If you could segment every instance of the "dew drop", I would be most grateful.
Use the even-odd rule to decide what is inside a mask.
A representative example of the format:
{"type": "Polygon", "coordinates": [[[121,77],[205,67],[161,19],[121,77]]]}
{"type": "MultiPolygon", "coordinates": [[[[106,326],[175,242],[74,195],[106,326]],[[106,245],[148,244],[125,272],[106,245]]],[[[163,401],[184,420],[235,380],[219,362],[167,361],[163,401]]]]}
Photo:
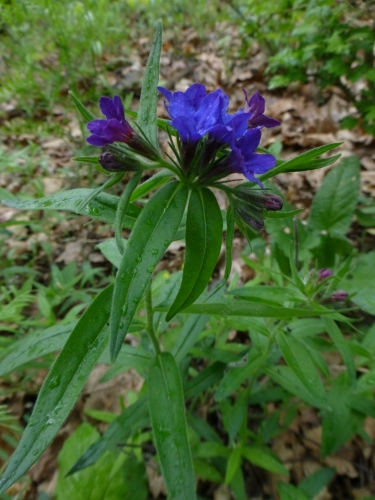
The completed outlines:
{"type": "Polygon", "coordinates": [[[158,249],[152,249],[152,252],[150,252],[154,255],[156,255],[158,253],[158,249]]]}
{"type": "Polygon", "coordinates": [[[154,270],[154,266],[150,266],[147,268],[147,272],[149,273],[152,273],[154,270]]]}

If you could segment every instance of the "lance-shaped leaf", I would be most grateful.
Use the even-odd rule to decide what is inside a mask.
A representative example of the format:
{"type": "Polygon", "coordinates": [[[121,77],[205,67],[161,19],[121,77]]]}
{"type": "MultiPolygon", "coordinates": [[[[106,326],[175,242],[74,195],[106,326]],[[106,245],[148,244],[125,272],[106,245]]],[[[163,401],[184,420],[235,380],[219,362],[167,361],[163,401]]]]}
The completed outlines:
{"type": "Polygon", "coordinates": [[[7,352],[6,357],[0,363],[0,376],[4,376],[32,360],[54,351],[59,350],[63,347],[77,322],[61,325],[59,324],[47,329],[37,331],[30,334],[11,345],[7,352]]]}
{"type": "Polygon", "coordinates": [[[189,202],[186,224],[186,233],[185,237],[186,245],[186,250],[182,281],[181,286],[176,298],[167,314],[167,321],[181,310],[192,304],[202,293],[205,289],[211,277],[220,253],[222,238],[222,219],[221,212],[214,194],[206,188],[192,190],[189,202]]]}
{"type": "Polygon", "coordinates": [[[12,484],[20,478],[36,461],[51,442],[69,414],[75,403],[91,371],[103,352],[108,342],[109,330],[105,327],[109,317],[113,288],[113,284],[101,292],[81,317],[51,369],[41,389],[32,414],[18,446],[12,457],[0,483],[0,492],[4,492],[12,484]]]}
{"type": "Polygon", "coordinates": [[[170,353],[164,352],[156,356],[150,367],[148,383],[148,391],[149,409],[156,446],[164,479],[171,499],[176,500],[192,500],[196,499],[195,488],[195,477],[187,434],[187,428],[183,390],[179,370],[173,357],[170,353]]]}
{"type": "Polygon", "coordinates": [[[142,297],[150,284],[152,273],[174,237],[179,227],[186,204],[188,195],[188,188],[177,181],[172,181],[160,189],[150,200],[142,211],[129,238],[116,278],[111,315],[111,341],[110,345],[112,360],[116,358],[135,312],[142,297]]]}
{"type": "Polygon", "coordinates": [[[329,158],[319,159],[318,157],[327,152],[341,145],[342,141],[338,143],[334,143],[318,147],[304,153],[292,159],[279,164],[268,172],[259,177],[262,182],[272,177],[281,173],[311,170],[317,169],[328,166],[335,162],[341,155],[339,154],[329,158]]]}
{"type": "Polygon", "coordinates": [[[157,86],[159,78],[160,64],[160,57],[162,42],[162,26],[161,21],[158,21],[156,25],[156,32],[155,36],[148,60],[142,85],[140,103],[138,112],[137,123],[147,138],[156,149],[159,150],[157,131],[157,103],[158,95],[157,86]]]}
{"type": "MultiPolygon", "coordinates": [[[[87,189],[73,189],[75,190],[62,191],[43,198],[32,200],[3,200],[2,203],[13,208],[24,210],[60,210],[73,212],[77,214],[84,215],[112,224],[114,221],[119,198],[115,196],[104,193],[100,193],[85,206],[80,209],[80,204],[89,197],[97,190],[87,189]]],[[[132,228],[138,216],[142,209],[136,205],[130,203],[123,221],[123,227],[132,228]]]]}
{"type": "Polygon", "coordinates": [[[86,108],[72,91],[68,91],[78,111],[86,122],[96,119],[96,117],[86,108]]]}

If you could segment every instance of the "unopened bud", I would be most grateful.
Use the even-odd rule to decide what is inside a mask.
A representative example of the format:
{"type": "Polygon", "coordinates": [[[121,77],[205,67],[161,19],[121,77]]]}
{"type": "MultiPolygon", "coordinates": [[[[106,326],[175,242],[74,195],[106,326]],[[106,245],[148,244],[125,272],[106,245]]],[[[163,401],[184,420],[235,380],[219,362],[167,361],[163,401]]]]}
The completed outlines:
{"type": "Polygon", "coordinates": [[[333,273],[332,272],[330,269],[324,268],[319,271],[319,275],[318,282],[320,282],[326,279],[326,278],[331,277],[333,273]]]}
{"type": "Polygon", "coordinates": [[[348,297],[348,293],[342,290],[340,290],[336,292],[327,300],[330,302],[344,302],[348,297]]]}
{"type": "Polygon", "coordinates": [[[263,205],[266,210],[273,211],[277,211],[281,210],[283,206],[283,202],[281,198],[274,194],[265,193],[265,198],[263,202],[263,205]]]}
{"type": "Polygon", "coordinates": [[[108,172],[120,172],[133,171],[137,169],[129,165],[124,161],[120,159],[111,153],[106,151],[101,154],[99,161],[100,165],[108,172]]]}

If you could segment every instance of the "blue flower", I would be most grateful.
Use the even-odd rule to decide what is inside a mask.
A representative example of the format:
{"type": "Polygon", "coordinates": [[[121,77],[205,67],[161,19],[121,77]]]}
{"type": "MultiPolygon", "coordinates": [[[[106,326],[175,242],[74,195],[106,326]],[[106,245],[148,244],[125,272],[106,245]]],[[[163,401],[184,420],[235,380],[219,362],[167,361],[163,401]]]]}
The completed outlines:
{"type": "Polygon", "coordinates": [[[100,98],[99,102],[101,111],[105,115],[106,119],[97,119],[92,121],[87,124],[88,129],[92,135],[86,139],[89,144],[96,146],[104,146],[112,144],[115,142],[122,142],[127,143],[135,136],[135,132],[125,118],[124,108],[120,97],[115,95],[113,99],[104,96],[100,98]]]}
{"type": "MultiPolygon", "coordinates": [[[[173,93],[167,89],[160,87],[157,88],[167,100],[166,108],[172,119],[171,125],[177,130],[182,141],[193,143],[197,142],[208,133],[217,125],[225,126],[229,121],[227,111],[229,104],[229,97],[220,89],[207,94],[205,86],[201,84],[195,83],[188,88],[185,92],[178,91],[173,93]]],[[[228,123],[229,128],[232,125],[228,123]]]]}
{"type": "Polygon", "coordinates": [[[274,167],[276,163],[275,157],[269,154],[259,154],[255,153],[260,141],[261,133],[259,129],[248,129],[241,138],[231,144],[230,143],[231,152],[227,158],[224,161],[231,171],[231,172],[243,174],[249,181],[256,182],[259,186],[263,188],[262,183],[254,175],[264,174],[274,167]]]}

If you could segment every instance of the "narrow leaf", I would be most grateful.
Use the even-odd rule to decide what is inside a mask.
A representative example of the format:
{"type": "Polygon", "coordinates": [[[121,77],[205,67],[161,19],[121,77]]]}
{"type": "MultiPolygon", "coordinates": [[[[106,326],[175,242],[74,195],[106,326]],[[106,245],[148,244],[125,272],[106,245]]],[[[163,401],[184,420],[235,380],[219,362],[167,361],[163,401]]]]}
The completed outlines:
{"type": "Polygon", "coordinates": [[[44,355],[61,349],[64,345],[69,335],[75,327],[77,322],[63,325],[56,325],[50,328],[39,330],[30,334],[11,345],[6,356],[0,363],[0,375],[1,377],[17,369],[26,363],[34,359],[44,355]]]}
{"type": "Polygon", "coordinates": [[[32,414],[18,446],[12,457],[0,483],[0,492],[4,492],[7,488],[21,477],[41,455],[53,439],[69,414],[75,403],[91,371],[104,350],[108,341],[109,331],[105,327],[109,317],[113,288],[113,284],[101,292],[81,317],[51,369],[41,389],[32,414]]]}
{"type": "Polygon", "coordinates": [[[185,406],[179,370],[173,356],[169,353],[165,352],[156,356],[150,368],[148,381],[149,409],[156,446],[165,482],[171,499],[176,500],[192,500],[196,499],[195,488],[195,477],[187,434],[187,426],[185,412],[185,406]]]}
{"type": "Polygon", "coordinates": [[[145,396],[123,411],[108,427],[101,438],[90,446],[82,456],[77,461],[70,470],[68,474],[72,474],[93,464],[109,449],[114,448],[118,442],[124,442],[135,432],[145,426],[149,425],[147,401],[145,396]]]}
{"type": "Polygon", "coordinates": [[[148,60],[142,85],[140,103],[138,112],[137,123],[148,139],[157,150],[159,149],[157,131],[157,105],[158,95],[157,86],[159,78],[160,66],[160,57],[162,42],[162,26],[161,21],[158,21],[156,25],[156,32],[155,36],[148,60]]]}
{"type": "Polygon", "coordinates": [[[186,223],[186,232],[185,236],[186,246],[185,260],[182,281],[180,289],[175,300],[167,314],[167,320],[171,319],[174,315],[194,302],[202,293],[205,289],[210,279],[220,253],[222,238],[222,217],[221,212],[214,194],[207,188],[192,190],[190,197],[186,223]]]}
{"type": "Polygon", "coordinates": [[[78,111],[87,123],[88,122],[89,122],[96,119],[96,118],[81,102],[75,95],[72,91],[68,91],[78,111]]]}
{"type": "Polygon", "coordinates": [[[141,198],[146,195],[150,192],[160,187],[170,180],[173,176],[170,170],[164,169],[159,171],[153,176],[144,182],[139,186],[135,189],[130,199],[131,203],[141,198]]]}
{"type": "Polygon", "coordinates": [[[267,452],[258,447],[242,447],[242,455],[250,462],[258,466],[277,474],[288,475],[288,471],[277,459],[267,452]]]}
{"type": "Polygon", "coordinates": [[[354,387],[356,383],[356,369],[353,356],[349,346],[341,331],[333,319],[325,317],[322,319],[327,330],[327,332],[335,346],[341,355],[346,366],[350,382],[354,387]]]}
{"type": "MultiPolygon", "coordinates": [[[[43,198],[31,200],[3,200],[2,203],[8,206],[22,210],[60,210],[73,212],[77,214],[84,215],[112,224],[114,221],[119,198],[115,196],[105,193],[95,194],[95,199],[91,200],[82,210],[78,208],[82,201],[93,194],[97,190],[87,189],[75,189],[71,190],[58,192],[43,198]]],[[[141,208],[133,204],[129,204],[128,210],[123,222],[123,227],[132,228],[136,219],[141,211],[141,208]]]]}
{"type": "Polygon", "coordinates": [[[95,189],[84,199],[83,199],[77,207],[78,212],[82,212],[85,207],[90,201],[94,199],[102,192],[107,189],[108,189],[116,184],[121,181],[124,176],[124,173],[116,173],[118,174],[114,174],[108,179],[102,185],[95,189]]]}
{"type": "Polygon", "coordinates": [[[313,364],[309,354],[305,346],[294,337],[290,338],[279,331],[276,335],[276,338],[285,360],[289,367],[296,375],[309,392],[317,398],[321,400],[323,404],[326,400],[326,393],[322,381],[313,364]]]}
{"type": "MultiPolygon", "coordinates": [[[[304,153],[288,161],[283,162],[260,177],[261,182],[281,173],[288,172],[309,170],[313,170],[317,168],[321,168],[330,164],[330,159],[316,159],[321,155],[341,145],[342,141],[338,143],[334,143],[318,147],[304,153]]],[[[336,161],[337,156],[335,158],[336,161]]]]}
{"type": "Polygon", "coordinates": [[[124,252],[124,246],[122,237],[122,233],[123,221],[126,216],[131,196],[139,181],[142,175],[142,170],[134,174],[128,182],[120,198],[117,208],[116,212],[114,226],[116,243],[119,251],[122,255],[124,252]]]}
{"type": "Polygon", "coordinates": [[[129,238],[118,272],[115,285],[111,315],[111,341],[110,345],[113,362],[120,349],[129,326],[140,301],[150,284],[152,273],[176,234],[185,208],[188,194],[188,188],[176,181],[172,181],[159,190],[150,200],[142,211],[129,238]]]}

